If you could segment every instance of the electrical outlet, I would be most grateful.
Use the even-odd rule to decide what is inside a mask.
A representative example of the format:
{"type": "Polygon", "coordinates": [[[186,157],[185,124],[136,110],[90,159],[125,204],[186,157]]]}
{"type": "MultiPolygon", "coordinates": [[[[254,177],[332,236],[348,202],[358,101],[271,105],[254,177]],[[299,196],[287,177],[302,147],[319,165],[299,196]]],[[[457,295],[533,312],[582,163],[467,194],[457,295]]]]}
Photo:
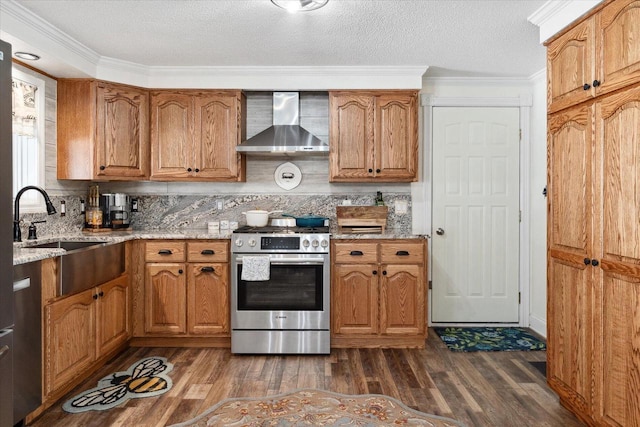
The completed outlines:
{"type": "Polygon", "coordinates": [[[224,201],[221,199],[217,199],[216,202],[216,208],[218,211],[222,211],[224,207],[224,201]]]}
{"type": "Polygon", "coordinates": [[[408,202],[405,200],[395,200],[394,203],[394,209],[396,214],[398,215],[402,215],[407,214],[408,210],[408,202]]]}
{"type": "Polygon", "coordinates": [[[131,199],[131,211],[134,212],[138,212],[139,208],[138,201],[137,199],[131,199]]]}
{"type": "Polygon", "coordinates": [[[342,205],[345,206],[351,206],[352,204],[352,200],[348,199],[346,199],[342,201],[342,205]]]}

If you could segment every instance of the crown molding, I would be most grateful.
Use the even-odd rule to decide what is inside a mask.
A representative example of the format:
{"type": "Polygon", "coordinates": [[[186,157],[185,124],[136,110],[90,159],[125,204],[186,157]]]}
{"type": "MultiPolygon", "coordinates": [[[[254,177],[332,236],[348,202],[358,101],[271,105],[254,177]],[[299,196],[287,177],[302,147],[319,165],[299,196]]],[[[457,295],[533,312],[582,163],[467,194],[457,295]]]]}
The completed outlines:
{"type": "Polygon", "coordinates": [[[540,44],[544,42],[591,9],[604,0],[549,0],[527,18],[528,21],[540,28],[540,44]]]}
{"type": "Polygon", "coordinates": [[[294,89],[302,90],[351,89],[421,89],[422,78],[428,66],[323,66],[319,67],[305,66],[284,67],[198,66],[148,66],[128,61],[102,56],[25,8],[14,0],[0,0],[1,36],[17,46],[29,46],[42,57],[40,62],[45,70],[59,77],[89,77],[151,88],[239,88],[251,90],[294,89]]]}

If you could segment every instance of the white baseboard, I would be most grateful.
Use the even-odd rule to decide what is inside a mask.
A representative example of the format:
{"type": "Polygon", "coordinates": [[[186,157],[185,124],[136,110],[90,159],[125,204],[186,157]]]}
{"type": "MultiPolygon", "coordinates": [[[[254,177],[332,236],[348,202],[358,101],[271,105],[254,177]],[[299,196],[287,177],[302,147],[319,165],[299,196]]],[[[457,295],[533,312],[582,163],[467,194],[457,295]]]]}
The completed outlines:
{"type": "Polygon", "coordinates": [[[529,316],[529,326],[532,330],[546,338],[547,334],[547,330],[546,319],[541,319],[537,317],[533,316],[529,316]]]}

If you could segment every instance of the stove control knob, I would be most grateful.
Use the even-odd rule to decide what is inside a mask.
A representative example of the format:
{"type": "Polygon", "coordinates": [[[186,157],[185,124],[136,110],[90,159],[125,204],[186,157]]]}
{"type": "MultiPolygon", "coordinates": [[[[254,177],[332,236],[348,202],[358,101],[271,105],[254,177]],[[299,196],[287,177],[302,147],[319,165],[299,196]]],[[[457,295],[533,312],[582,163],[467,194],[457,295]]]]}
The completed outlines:
{"type": "Polygon", "coordinates": [[[308,248],[310,244],[309,240],[308,239],[304,239],[302,243],[303,245],[303,247],[308,248]]]}
{"type": "Polygon", "coordinates": [[[243,244],[243,240],[239,238],[237,240],[236,238],[235,244],[237,247],[241,247],[243,244]]]}
{"type": "Polygon", "coordinates": [[[330,243],[326,240],[324,238],[321,242],[321,247],[323,248],[327,248],[329,244],[330,243]]]}
{"type": "Polygon", "coordinates": [[[318,240],[315,240],[315,238],[312,242],[312,246],[315,248],[316,248],[320,245],[319,244],[318,240]]]}
{"type": "Polygon", "coordinates": [[[256,246],[256,240],[254,239],[250,239],[248,242],[249,246],[254,247],[256,246]]]}

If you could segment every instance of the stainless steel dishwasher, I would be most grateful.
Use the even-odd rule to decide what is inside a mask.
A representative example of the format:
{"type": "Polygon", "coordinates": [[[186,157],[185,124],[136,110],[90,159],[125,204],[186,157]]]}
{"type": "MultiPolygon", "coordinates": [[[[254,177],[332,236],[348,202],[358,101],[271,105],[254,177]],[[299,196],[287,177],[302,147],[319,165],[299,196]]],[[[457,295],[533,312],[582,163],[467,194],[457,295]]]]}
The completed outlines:
{"type": "Polygon", "coordinates": [[[41,261],[13,266],[14,313],[15,321],[13,338],[14,350],[13,354],[14,370],[14,424],[20,422],[28,414],[42,404],[42,375],[41,302],[41,261]]]}

